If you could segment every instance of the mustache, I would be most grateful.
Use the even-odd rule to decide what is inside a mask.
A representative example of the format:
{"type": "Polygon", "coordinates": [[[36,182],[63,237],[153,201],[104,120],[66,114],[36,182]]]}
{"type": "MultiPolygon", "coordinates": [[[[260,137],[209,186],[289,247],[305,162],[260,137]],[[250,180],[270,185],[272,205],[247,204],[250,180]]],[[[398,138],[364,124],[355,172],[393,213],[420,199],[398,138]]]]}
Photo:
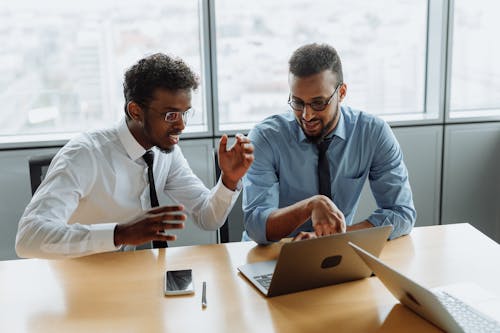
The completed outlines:
{"type": "Polygon", "coordinates": [[[317,118],[312,119],[308,121],[302,118],[299,120],[303,123],[311,124],[312,123],[319,122],[323,123],[323,121],[321,119],[317,118]]]}

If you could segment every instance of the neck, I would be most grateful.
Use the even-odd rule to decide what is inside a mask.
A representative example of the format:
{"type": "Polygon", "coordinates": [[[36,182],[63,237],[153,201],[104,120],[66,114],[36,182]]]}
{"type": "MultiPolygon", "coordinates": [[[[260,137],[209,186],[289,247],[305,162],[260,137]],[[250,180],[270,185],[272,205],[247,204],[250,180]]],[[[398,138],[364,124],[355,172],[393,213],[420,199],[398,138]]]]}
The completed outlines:
{"type": "Polygon", "coordinates": [[[147,144],[145,139],[144,130],[140,123],[132,119],[127,118],[126,121],[127,126],[129,130],[134,138],[144,149],[148,150],[152,148],[152,145],[147,144]]]}

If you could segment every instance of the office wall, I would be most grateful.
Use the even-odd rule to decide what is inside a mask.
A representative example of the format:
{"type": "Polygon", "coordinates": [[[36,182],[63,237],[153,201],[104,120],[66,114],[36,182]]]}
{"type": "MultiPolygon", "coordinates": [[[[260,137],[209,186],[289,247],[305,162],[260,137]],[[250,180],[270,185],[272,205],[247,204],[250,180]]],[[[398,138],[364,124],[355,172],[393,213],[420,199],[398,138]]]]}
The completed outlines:
{"type": "Polygon", "coordinates": [[[447,125],[445,129],[443,186],[443,197],[442,220],[443,224],[462,222],[468,222],[500,243],[500,123],[483,123],[485,124],[447,125]]]}
{"type": "MultiPolygon", "coordinates": [[[[469,222],[499,242],[500,239],[500,122],[480,124],[447,125],[445,131],[445,142],[443,147],[443,126],[420,126],[395,128],[394,132],[402,147],[408,169],[418,215],[417,226],[439,224],[440,214],[444,223],[469,222]],[[443,183],[443,208],[440,212],[441,169],[442,148],[444,148],[443,183]]],[[[29,179],[28,160],[30,156],[41,155],[56,151],[57,149],[0,150],[0,260],[16,258],[14,244],[18,221],[31,196],[29,179]]],[[[181,140],[181,146],[185,155],[193,169],[209,187],[215,183],[212,147],[218,144],[210,139],[181,140]]],[[[216,241],[216,232],[201,231],[191,223],[187,223],[187,228],[179,233],[179,240],[172,245],[178,246],[183,245],[212,243],[216,241]]],[[[242,228],[241,197],[230,215],[230,241],[240,240],[242,228]]],[[[369,188],[365,186],[357,213],[357,219],[364,219],[375,207],[369,188]]]]}
{"type": "Polygon", "coordinates": [[[58,149],[49,148],[51,149],[26,149],[18,150],[0,151],[0,260],[11,259],[17,258],[14,247],[18,221],[23,212],[25,207],[31,199],[31,189],[29,173],[28,161],[31,156],[45,155],[55,153],[58,149]]]}

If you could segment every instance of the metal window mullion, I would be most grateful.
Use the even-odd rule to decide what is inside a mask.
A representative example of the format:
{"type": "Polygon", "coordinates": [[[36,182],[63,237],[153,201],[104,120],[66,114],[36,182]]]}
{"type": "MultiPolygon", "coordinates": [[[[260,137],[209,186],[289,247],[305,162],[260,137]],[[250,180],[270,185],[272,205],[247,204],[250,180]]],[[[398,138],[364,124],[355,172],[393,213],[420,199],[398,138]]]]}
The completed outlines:
{"type": "Polygon", "coordinates": [[[213,13],[212,5],[213,7],[213,1],[207,0],[199,0],[199,5],[201,10],[200,15],[200,26],[201,48],[202,72],[202,83],[204,94],[203,104],[207,115],[207,135],[213,137],[215,124],[213,115],[214,113],[214,106],[216,103],[214,100],[216,89],[213,84],[213,76],[215,72],[212,63],[213,63],[212,58],[216,55],[212,48],[212,43],[214,39],[212,35],[213,13]]]}
{"type": "Polygon", "coordinates": [[[216,33],[215,4],[215,0],[199,0],[202,2],[202,6],[204,13],[203,34],[204,32],[204,55],[206,71],[205,69],[206,84],[210,87],[207,93],[210,93],[206,100],[207,107],[210,112],[209,116],[211,124],[210,128],[212,137],[219,135],[218,95],[217,72],[217,56],[216,33]]]}
{"type": "Polygon", "coordinates": [[[454,8],[455,0],[447,0],[447,4],[446,39],[446,43],[444,46],[446,50],[445,82],[444,93],[444,100],[443,104],[444,114],[444,124],[448,123],[450,120],[450,108],[451,90],[452,70],[453,48],[453,36],[454,14],[454,8]]]}
{"type": "Polygon", "coordinates": [[[448,21],[449,13],[448,9],[449,5],[449,0],[428,0],[427,52],[426,59],[426,80],[425,103],[425,112],[440,123],[444,122],[447,102],[447,97],[446,93],[448,78],[448,37],[449,23],[448,21]]]}
{"type": "Polygon", "coordinates": [[[453,36],[453,18],[454,0],[446,0],[443,18],[443,43],[442,48],[444,51],[444,59],[443,72],[444,84],[442,88],[442,94],[443,96],[441,106],[442,107],[443,119],[442,141],[441,148],[441,165],[439,205],[439,224],[443,224],[444,210],[444,198],[443,198],[445,187],[445,170],[446,141],[446,124],[449,119],[450,91],[451,91],[451,79],[453,36]]]}

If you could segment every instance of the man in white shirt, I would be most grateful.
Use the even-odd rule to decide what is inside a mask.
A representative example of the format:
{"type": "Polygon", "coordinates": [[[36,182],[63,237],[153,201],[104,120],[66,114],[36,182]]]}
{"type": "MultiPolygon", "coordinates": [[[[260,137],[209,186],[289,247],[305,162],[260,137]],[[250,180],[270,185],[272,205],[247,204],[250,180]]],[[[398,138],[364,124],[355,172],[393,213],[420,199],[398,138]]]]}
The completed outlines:
{"type": "Polygon", "coordinates": [[[44,180],[28,205],[19,223],[16,241],[16,252],[21,257],[56,258],[75,257],[116,250],[124,246],[135,246],[153,241],[174,241],[176,236],[166,234],[166,230],[183,228],[186,217],[185,211],[191,215],[198,226],[206,230],[215,230],[223,224],[241,190],[241,179],[253,161],[253,148],[249,139],[242,135],[237,135],[234,145],[227,150],[227,135],[222,136],[219,146],[219,164],[222,174],[215,187],[209,191],[192,171],[177,144],[191,110],[191,92],[198,87],[198,78],[182,60],[161,54],[155,54],[140,60],[125,73],[124,89],[125,101],[125,118],[113,128],[85,133],[71,140],[55,156],[44,180]],[[143,156],[148,151],[155,153],[152,168],[156,192],[162,191],[178,204],[173,206],[164,206],[151,209],[154,194],[149,191],[148,166],[143,156]]]}

